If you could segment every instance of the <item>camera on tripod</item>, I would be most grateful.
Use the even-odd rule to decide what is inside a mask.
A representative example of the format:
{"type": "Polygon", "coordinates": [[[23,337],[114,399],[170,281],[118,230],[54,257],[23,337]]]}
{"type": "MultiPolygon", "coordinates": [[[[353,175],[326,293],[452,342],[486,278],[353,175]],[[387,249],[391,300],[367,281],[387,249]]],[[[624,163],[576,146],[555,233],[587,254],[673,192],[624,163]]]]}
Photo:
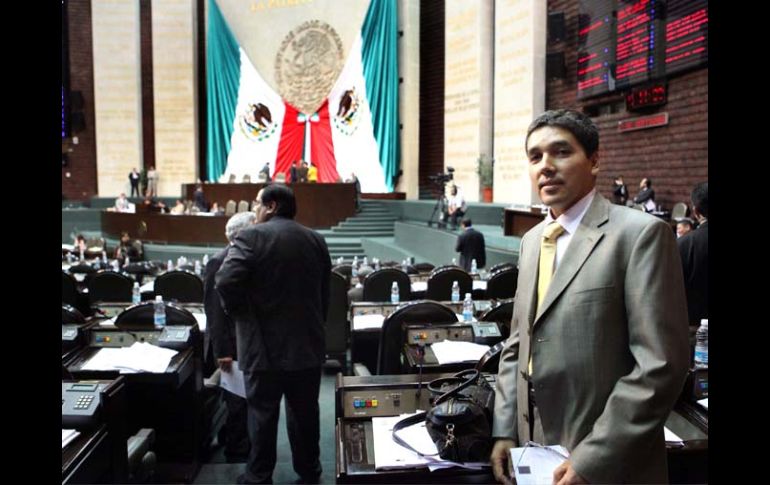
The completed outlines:
{"type": "Polygon", "coordinates": [[[453,176],[455,169],[452,167],[447,167],[447,173],[437,173],[439,174],[429,176],[428,179],[432,182],[437,185],[441,185],[442,186],[448,182],[453,180],[453,176]]]}

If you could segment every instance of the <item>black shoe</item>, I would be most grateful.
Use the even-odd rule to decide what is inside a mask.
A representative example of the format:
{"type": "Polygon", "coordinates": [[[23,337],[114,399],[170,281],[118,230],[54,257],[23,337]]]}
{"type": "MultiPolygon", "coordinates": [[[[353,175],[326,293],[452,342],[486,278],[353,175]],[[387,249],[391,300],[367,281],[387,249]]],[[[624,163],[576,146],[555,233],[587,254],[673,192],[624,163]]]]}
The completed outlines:
{"type": "Polygon", "coordinates": [[[248,481],[248,480],[245,473],[238,476],[236,482],[238,484],[272,484],[272,478],[269,479],[265,481],[258,482],[252,481],[248,481]]]}
{"type": "Polygon", "coordinates": [[[246,463],[248,460],[248,455],[226,455],[226,463],[230,464],[235,463],[246,463]]]}

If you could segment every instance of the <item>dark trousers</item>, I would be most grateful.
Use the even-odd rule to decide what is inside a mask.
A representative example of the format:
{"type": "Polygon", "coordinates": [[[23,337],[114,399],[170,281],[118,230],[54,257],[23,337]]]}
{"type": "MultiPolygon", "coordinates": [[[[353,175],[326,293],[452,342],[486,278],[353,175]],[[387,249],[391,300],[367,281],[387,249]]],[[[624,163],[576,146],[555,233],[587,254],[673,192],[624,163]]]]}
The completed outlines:
{"type": "Polygon", "coordinates": [[[285,405],[287,429],[292,453],[293,468],[300,477],[307,482],[317,481],[321,473],[319,439],[320,431],[319,408],[318,402],[321,376],[321,367],[298,371],[270,372],[245,372],[245,378],[248,407],[248,430],[251,443],[251,448],[244,478],[247,483],[272,483],[272,475],[276,460],[276,444],[281,398],[285,396],[285,405]]]}
{"type": "Polygon", "coordinates": [[[133,198],[135,193],[137,198],[140,196],[139,191],[139,182],[138,180],[135,182],[131,181],[131,195],[133,198]]]}
{"type": "Polygon", "coordinates": [[[465,213],[465,212],[460,209],[456,209],[450,216],[452,229],[456,229],[458,225],[458,221],[461,220],[465,213]]]}
{"type": "Polygon", "coordinates": [[[241,462],[246,461],[250,448],[247,419],[248,414],[247,400],[231,392],[223,391],[224,399],[227,410],[227,416],[225,424],[225,445],[224,453],[228,462],[241,462]]]}

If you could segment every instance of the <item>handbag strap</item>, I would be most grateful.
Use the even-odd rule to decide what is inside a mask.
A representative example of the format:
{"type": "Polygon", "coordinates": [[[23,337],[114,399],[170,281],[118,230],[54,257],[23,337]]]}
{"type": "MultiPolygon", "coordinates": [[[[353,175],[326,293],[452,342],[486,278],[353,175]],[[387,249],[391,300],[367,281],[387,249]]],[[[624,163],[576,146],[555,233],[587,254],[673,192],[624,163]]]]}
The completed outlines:
{"type": "Polygon", "coordinates": [[[452,377],[435,379],[429,383],[428,388],[431,392],[440,392],[440,388],[443,384],[456,382],[460,380],[460,384],[456,387],[442,394],[434,401],[434,405],[437,405],[445,401],[451,397],[458,395],[460,391],[464,390],[475,382],[479,378],[480,374],[479,370],[475,369],[469,369],[459,372],[452,377]],[[463,377],[464,374],[469,374],[468,378],[463,377]]]}
{"type": "Polygon", "coordinates": [[[414,448],[396,434],[398,431],[405,428],[421,422],[425,422],[427,414],[426,412],[422,412],[403,419],[395,424],[392,430],[392,438],[394,442],[414,452],[421,457],[438,456],[440,453],[430,454],[426,454],[419,451],[414,448]]]}

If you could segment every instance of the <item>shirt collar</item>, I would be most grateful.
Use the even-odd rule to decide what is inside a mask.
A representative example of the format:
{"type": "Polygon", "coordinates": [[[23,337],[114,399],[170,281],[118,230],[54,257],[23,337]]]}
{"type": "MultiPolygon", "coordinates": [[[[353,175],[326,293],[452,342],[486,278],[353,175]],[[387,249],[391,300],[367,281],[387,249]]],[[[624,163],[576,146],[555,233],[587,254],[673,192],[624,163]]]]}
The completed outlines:
{"type": "MultiPolygon", "coordinates": [[[[594,188],[586,195],[566,211],[557,218],[555,219],[569,234],[574,234],[587,211],[592,201],[596,194],[596,189],[594,188]]],[[[545,218],[546,225],[547,225],[554,220],[550,208],[545,218]]]]}

